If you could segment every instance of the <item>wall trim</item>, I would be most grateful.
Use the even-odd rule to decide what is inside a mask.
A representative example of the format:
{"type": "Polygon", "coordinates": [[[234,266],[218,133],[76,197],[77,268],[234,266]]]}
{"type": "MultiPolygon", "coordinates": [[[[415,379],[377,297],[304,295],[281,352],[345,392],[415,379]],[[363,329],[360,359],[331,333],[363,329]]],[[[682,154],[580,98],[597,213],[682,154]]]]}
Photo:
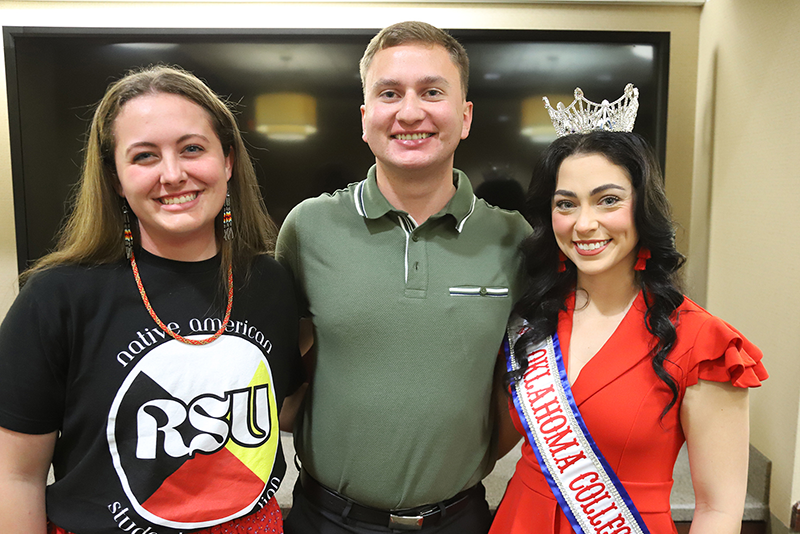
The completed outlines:
{"type": "MultiPolygon", "coordinates": [[[[686,6],[703,6],[707,0],[425,0],[425,4],[499,4],[552,4],[573,5],[577,4],[614,5],[653,5],[686,6]]],[[[362,3],[366,4],[401,3],[421,3],[421,0],[294,0],[290,2],[283,0],[272,1],[258,0],[236,0],[240,3],[269,3],[273,4],[286,3],[316,3],[345,4],[362,3]]],[[[167,2],[160,0],[136,0],[135,3],[203,3],[227,3],[223,0],[171,0],[167,2]]],[[[132,0],[84,0],[85,3],[132,3],[132,0]]],[[[20,0],[19,4],[43,2],[52,2],[52,0],[20,0]]]]}

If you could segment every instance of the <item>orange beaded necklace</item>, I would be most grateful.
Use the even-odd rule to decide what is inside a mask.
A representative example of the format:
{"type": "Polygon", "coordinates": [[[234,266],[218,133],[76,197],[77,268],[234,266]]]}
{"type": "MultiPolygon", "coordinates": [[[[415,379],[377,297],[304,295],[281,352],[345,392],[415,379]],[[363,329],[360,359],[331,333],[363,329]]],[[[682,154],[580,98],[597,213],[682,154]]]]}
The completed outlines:
{"type": "Polygon", "coordinates": [[[197,340],[186,338],[174,332],[164,324],[156,314],[147,296],[141,280],[138,268],[132,250],[130,256],[130,260],[138,289],[144,304],[150,315],[157,325],[167,334],[178,341],[186,344],[195,345],[205,345],[210,343],[219,338],[224,331],[230,319],[233,300],[233,288],[232,263],[229,263],[228,270],[228,297],[225,317],[219,330],[209,338],[197,340]]]}

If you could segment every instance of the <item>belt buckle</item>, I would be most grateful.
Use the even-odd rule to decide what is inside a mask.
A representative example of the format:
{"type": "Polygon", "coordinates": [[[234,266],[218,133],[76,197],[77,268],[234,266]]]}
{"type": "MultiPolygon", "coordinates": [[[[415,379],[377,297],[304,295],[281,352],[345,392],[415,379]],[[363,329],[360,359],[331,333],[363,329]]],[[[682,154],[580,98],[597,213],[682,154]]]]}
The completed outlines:
{"type": "Polygon", "coordinates": [[[400,530],[421,530],[423,525],[424,516],[420,515],[407,516],[391,514],[389,516],[389,528],[392,528],[400,530]]]}

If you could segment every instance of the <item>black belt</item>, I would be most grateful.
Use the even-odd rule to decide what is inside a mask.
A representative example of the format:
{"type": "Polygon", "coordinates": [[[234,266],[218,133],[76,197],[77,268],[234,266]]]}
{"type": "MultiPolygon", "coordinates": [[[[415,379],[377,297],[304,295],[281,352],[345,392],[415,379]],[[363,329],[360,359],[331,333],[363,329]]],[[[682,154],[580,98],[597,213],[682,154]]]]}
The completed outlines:
{"type": "Polygon", "coordinates": [[[362,505],[322,485],[312,477],[303,469],[300,473],[300,481],[304,494],[312,504],[341,516],[343,518],[399,530],[419,530],[426,526],[435,525],[446,516],[457,512],[466,507],[478,493],[478,485],[457,494],[453,497],[441,502],[409,509],[397,510],[383,510],[362,505]]]}

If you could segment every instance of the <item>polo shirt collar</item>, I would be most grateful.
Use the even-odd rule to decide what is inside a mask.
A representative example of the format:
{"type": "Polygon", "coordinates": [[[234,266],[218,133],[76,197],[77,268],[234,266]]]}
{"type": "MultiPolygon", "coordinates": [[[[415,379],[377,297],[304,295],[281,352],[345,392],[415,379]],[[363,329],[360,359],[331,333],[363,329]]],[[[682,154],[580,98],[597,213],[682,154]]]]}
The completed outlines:
{"type": "MultiPolygon", "coordinates": [[[[377,184],[376,167],[374,164],[369,170],[366,179],[356,185],[354,192],[354,199],[357,212],[363,217],[369,219],[378,219],[391,212],[400,213],[406,213],[393,207],[381,192],[377,184]]],[[[476,198],[467,175],[458,169],[453,169],[453,174],[456,191],[451,199],[441,211],[431,216],[431,219],[443,217],[449,214],[453,218],[456,230],[460,233],[464,225],[474,211],[476,198]]]]}

